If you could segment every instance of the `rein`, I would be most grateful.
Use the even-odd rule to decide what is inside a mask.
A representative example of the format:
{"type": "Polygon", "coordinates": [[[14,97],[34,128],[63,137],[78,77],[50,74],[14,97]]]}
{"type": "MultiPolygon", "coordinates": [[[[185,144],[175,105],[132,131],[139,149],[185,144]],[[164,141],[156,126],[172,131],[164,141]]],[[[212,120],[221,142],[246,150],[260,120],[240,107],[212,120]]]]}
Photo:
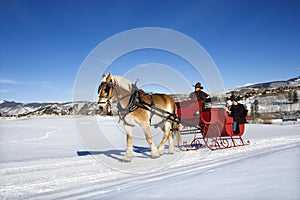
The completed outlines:
{"type": "MultiPolygon", "coordinates": [[[[126,122],[124,118],[130,113],[134,111],[139,108],[144,109],[150,112],[151,114],[150,120],[150,124],[151,124],[151,120],[154,115],[156,115],[165,119],[166,120],[170,120],[174,122],[180,123],[180,119],[178,117],[175,113],[171,113],[155,106],[155,103],[152,95],[145,92],[143,96],[141,94],[141,90],[137,89],[130,94],[125,97],[131,96],[130,97],[130,99],[126,107],[124,109],[118,101],[118,110],[120,118],[120,120],[123,120],[126,124],[131,125],[126,122]],[[142,97],[147,95],[149,95],[151,102],[150,104],[142,100],[142,97]]],[[[160,124],[164,123],[164,120],[158,124],[155,126],[159,126],[160,124]]],[[[121,99],[117,100],[120,101],[120,100],[121,99]]]]}

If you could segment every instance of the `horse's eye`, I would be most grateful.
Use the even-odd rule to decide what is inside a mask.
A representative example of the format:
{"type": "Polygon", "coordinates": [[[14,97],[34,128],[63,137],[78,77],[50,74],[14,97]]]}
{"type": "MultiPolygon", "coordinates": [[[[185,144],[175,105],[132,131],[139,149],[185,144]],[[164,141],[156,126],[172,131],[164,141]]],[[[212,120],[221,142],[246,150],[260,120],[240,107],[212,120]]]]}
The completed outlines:
{"type": "Polygon", "coordinates": [[[98,88],[98,93],[100,93],[100,92],[103,87],[105,83],[103,82],[101,82],[98,88]]]}
{"type": "Polygon", "coordinates": [[[110,87],[106,86],[104,90],[106,93],[109,93],[110,89],[110,87]]]}

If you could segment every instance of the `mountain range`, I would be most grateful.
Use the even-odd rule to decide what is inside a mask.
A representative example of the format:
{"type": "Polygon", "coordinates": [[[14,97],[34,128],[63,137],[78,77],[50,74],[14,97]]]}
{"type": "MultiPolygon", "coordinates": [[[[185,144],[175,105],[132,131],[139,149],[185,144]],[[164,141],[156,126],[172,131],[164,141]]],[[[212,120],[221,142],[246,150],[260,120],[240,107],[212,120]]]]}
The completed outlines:
{"type": "Polygon", "coordinates": [[[300,76],[299,76],[295,78],[294,78],[284,81],[276,81],[266,82],[254,84],[250,84],[246,86],[242,87],[243,88],[263,88],[270,89],[277,88],[292,87],[296,87],[300,85],[300,76]]]}
{"type": "MultiPolygon", "coordinates": [[[[57,103],[24,103],[9,101],[2,100],[0,103],[0,117],[10,117],[14,116],[18,117],[27,116],[53,115],[95,115],[100,113],[98,107],[97,102],[79,102],[57,103]]],[[[260,83],[246,86],[238,88],[233,90],[227,91],[227,95],[232,91],[248,91],[251,89],[257,89],[262,88],[266,89],[283,88],[293,88],[300,91],[300,76],[284,81],[276,81],[260,83]]],[[[179,94],[175,95],[171,95],[175,101],[181,101],[189,97],[187,94],[179,94]]],[[[219,94],[224,96],[224,94],[219,94]]],[[[275,100],[273,98],[272,102],[275,100]]]]}
{"type": "Polygon", "coordinates": [[[6,116],[15,116],[19,117],[26,116],[52,115],[91,115],[98,114],[97,103],[95,102],[79,102],[57,103],[22,103],[11,101],[1,101],[0,104],[0,115],[5,117],[6,116]]]}

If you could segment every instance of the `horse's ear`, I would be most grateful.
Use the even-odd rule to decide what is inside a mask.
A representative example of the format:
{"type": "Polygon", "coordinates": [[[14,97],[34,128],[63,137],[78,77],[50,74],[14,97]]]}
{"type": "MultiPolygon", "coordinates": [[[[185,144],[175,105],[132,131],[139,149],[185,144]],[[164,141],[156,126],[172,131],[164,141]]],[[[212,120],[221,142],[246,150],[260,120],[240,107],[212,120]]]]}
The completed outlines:
{"type": "Polygon", "coordinates": [[[114,86],[117,86],[118,84],[116,80],[113,81],[114,86]]]}
{"type": "Polygon", "coordinates": [[[109,73],[106,78],[107,83],[108,82],[112,80],[112,75],[113,74],[109,73]]]}
{"type": "Polygon", "coordinates": [[[102,77],[102,78],[101,82],[106,81],[106,76],[103,72],[102,77]]]}

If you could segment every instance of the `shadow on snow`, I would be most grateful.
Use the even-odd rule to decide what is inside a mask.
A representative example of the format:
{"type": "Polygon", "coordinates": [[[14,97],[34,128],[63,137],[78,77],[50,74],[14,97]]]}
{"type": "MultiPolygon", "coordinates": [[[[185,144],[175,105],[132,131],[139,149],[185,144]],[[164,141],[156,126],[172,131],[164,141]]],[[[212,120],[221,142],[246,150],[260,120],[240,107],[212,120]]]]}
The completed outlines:
{"type": "MultiPolygon", "coordinates": [[[[104,155],[111,158],[115,159],[119,161],[122,161],[121,157],[125,155],[125,151],[123,150],[109,150],[105,151],[77,151],[77,155],[80,156],[98,155],[104,155]]],[[[142,154],[144,156],[137,156],[140,157],[146,158],[151,157],[151,152],[150,148],[147,147],[133,146],[133,151],[136,153],[142,154]]]]}

